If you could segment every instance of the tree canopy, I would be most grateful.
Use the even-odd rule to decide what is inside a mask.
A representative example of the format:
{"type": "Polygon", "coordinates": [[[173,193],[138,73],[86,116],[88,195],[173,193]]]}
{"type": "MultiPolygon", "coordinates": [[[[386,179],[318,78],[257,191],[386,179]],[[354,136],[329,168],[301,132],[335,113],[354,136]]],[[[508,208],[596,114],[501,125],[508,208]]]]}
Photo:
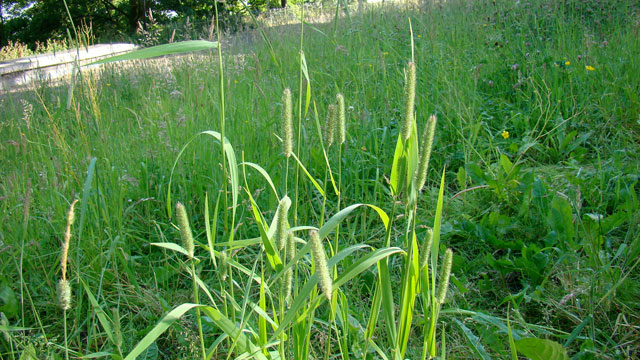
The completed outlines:
{"type": "MultiPolygon", "coordinates": [[[[215,0],[67,0],[69,13],[61,0],[0,0],[0,46],[4,46],[10,41],[18,41],[31,45],[51,39],[66,39],[72,23],[77,27],[91,28],[92,34],[102,41],[130,38],[138,30],[146,31],[149,27],[170,23],[181,23],[192,24],[200,22],[211,21],[215,13],[215,0]]],[[[226,0],[217,2],[220,17],[226,19],[240,15],[246,10],[241,0],[226,0]]],[[[247,7],[252,11],[263,11],[270,7],[286,6],[286,0],[246,0],[247,7]]],[[[222,24],[230,24],[229,20],[222,24]]]]}

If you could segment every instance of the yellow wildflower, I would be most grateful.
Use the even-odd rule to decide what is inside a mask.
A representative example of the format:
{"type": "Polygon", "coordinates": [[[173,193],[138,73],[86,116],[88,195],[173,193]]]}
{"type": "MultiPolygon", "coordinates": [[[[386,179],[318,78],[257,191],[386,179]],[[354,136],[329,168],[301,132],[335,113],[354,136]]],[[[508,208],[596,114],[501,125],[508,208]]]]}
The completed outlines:
{"type": "Polygon", "coordinates": [[[564,65],[566,66],[570,66],[571,64],[571,62],[569,61],[565,61],[564,65]]]}
{"type": "Polygon", "coordinates": [[[416,36],[419,38],[421,38],[421,35],[419,34],[416,36]]]}
{"type": "Polygon", "coordinates": [[[587,65],[586,64],[585,69],[588,71],[594,71],[595,69],[593,66],[587,65]]]}
{"type": "Polygon", "coordinates": [[[501,133],[501,135],[505,140],[509,138],[510,136],[509,132],[505,130],[501,133]]]}

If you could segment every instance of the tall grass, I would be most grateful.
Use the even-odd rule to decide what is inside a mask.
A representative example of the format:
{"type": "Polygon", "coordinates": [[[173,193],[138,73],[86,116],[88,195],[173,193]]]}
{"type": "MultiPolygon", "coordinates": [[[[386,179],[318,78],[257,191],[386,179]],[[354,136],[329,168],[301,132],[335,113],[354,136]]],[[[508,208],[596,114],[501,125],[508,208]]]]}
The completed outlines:
{"type": "Polygon", "coordinates": [[[557,2],[538,0],[529,2],[485,1],[386,6],[340,17],[332,24],[305,23],[262,30],[269,41],[226,42],[217,54],[195,54],[138,63],[133,71],[112,63],[97,78],[86,74],[76,88],[36,86],[32,91],[2,96],[0,160],[0,248],[2,333],[0,357],[17,358],[32,350],[41,357],[59,355],[166,358],[230,357],[247,353],[258,358],[430,358],[434,356],[496,358],[512,356],[510,344],[524,355],[533,338],[555,340],[573,356],[630,357],[637,356],[638,234],[638,76],[638,7],[633,1],[557,2]],[[68,261],[68,276],[74,301],[67,313],[67,343],[55,287],[62,271],[58,251],[70,203],[79,199],[68,261]],[[341,115],[338,93],[344,94],[345,133],[329,145],[322,124],[332,103],[341,115]],[[181,225],[171,215],[178,200],[188,213],[194,241],[193,257],[180,243],[181,225]],[[285,88],[291,89],[293,135],[288,158],[282,130],[285,88]],[[405,99],[406,66],[415,63],[416,93],[414,106],[405,99]],[[326,278],[320,252],[324,253],[332,291],[328,295],[326,278]]]}

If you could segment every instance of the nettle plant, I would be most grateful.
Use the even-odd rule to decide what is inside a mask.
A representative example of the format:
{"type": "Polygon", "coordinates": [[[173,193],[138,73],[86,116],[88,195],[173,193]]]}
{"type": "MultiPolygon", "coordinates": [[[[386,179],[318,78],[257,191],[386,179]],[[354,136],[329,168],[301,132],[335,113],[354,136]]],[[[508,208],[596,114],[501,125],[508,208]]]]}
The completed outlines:
{"type": "MultiPolygon", "coordinates": [[[[335,103],[328,106],[326,125],[322,129],[315,104],[314,117],[326,165],[324,186],[311,175],[294,150],[293,108],[290,89],[284,89],[281,137],[285,167],[284,192],[279,192],[268,172],[258,164],[238,161],[233,147],[221,133],[213,131],[202,132],[189,141],[178,155],[177,163],[189,144],[199,135],[208,135],[222,145],[223,167],[232,203],[225,207],[225,198],[218,195],[212,217],[206,197],[204,213],[206,244],[194,240],[185,206],[179,203],[175,207],[182,244],[167,242],[152,244],[184,255],[184,270],[190,274],[193,282],[193,303],[185,303],[173,309],[137,344],[125,358],[133,359],[144,353],[169,326],[191,310],[195,310],[199,339],[200,356],[207,360],[217,352],[235,353],[238,358],[285,359],[328,358],[338,354],[347,359],[351,356],[362,358],[376,354],[384,358],[404,359],[415,318],[424,315],[422,358],[435,358],[438,345],[436,332],[440,310],[446,299],[453,254],[449,248],[445,253],[440,275],[436,276],[438,266],[444,183],[443,172],[433,225],[422,239],[418,238],[417,198],[425,183],[437,117],[430,116],[423,132],[420,147],[414,106],[416,74],[415,64],[411,61],[406,68],[404,121],[397,142],[390,178],[391,197],[394,203],[391,216],[376,205],[359,203],[341,208],[342,180],[342,153],[347,136],[345,97],[338,93],[335,103]],[[368,208],[377,214],[385,233],[384,247],[378,248],[362,243],[340,248],[340,224],[359,208],[368,208]],[[350,304],[348,281],[377,266],[377,278],[369,304],[367,325],[352,325],[361,309],[350,304]],[[236,212],[241,194],[241,189],[251,207],[251,214],[260,237],[234,240],[235,231],[226,232],[223,242],[217,241],[219,208],[233,230],[236,226],[236,212]],[[307,179],[323,200],[319,224],[297,225],[300,182],[307,179]],[[255,171],[261,175],[279,203],[271,219],[260,208],[247,181],[247,171],[255,171]],[[335,193],[339,211],[325,221],[328,194],[335,193]],[[202,270],[212,267],[216,270],[218,281],[211,286],[201,278],[202,270]],[[241,249],[256,255],[248,260],[235,255],[241,249]],[[404,224],[394,224],[396,212],[405,212],[404,224]],[[402,246],[392,246],[392,239],[398,228],[402,246]],[[338,172],[332,172],[332,153],[337,153],[338,172]],[[294,188],[289,188],[288,175],[295,171],[294,188]],[[400,261],[389,262],[395,255],[400,261]]],[[[302,108],[301,100],[299,104],[297,153],[300,149],[302,108]]],[[[172,209],[169,184],[168,211],[171,217],[172,209]]],[[[311,106],[307,100],[304,112],[311,106]]]]}

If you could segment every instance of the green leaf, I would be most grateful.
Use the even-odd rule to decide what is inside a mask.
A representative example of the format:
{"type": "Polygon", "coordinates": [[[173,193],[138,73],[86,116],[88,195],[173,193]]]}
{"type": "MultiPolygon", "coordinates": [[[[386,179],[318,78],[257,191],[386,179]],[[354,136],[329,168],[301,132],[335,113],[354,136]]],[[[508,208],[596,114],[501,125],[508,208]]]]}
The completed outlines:
{"type": "Polygon", "coordinates": [[[179,245],[174,243],[153,243],[149,244],[151,245],[167,249],[184,254],[184,255],[189,256],[189,254],[186,249],[179,245]]]}
{"type": "Polygon", "coordinates": [[[23,351],[19,359],[20,360],[38,360],[38,359],[35,348],[32,344],[29,344],[23,351]]]}
{"type": "Polygon", "coordinates": [[[511,171],[513,167],[513,164],[505,154],[501,154],[500,157],[500,163],[502,167],[506,174],[509,174],[511,171]]]}
{"type": "Polygon", "coordinates": [[[217,48],[218,43],[204,40],[191,40],[189,41],[185,41],[161,45],[140,49],[124,54],[110,57],[88,64],[91,65],[109,63],[119,61],[144,59],[168,55],[182,53],[192,52],[217,48]]]}
{"type": "Polygon", "coordinates": [[[84,281],[81,278],[80,280],[93,308],[93,309],[98,317],[98,319],[104,330],[111,344],[116,345],[116,336],[115,338],[112,328],[112,324],[111,320],[104,311],[99,304],[97,300],[84,281]]]}
{"type": "MultiPolygon", "coordinates": [[[[117,354],[103,351],[99,352],[97,352],[88,354],[81,357],[79,358],[82,359],[91,359],[106,358],[108,357],[112,359],[117,359],[120,357],[117,354]]],[[[138,360],[142,359],[138,358],[138,360]]]]}
{"type": "Polygon", "coordinates": [[[551,340],[536,338],[524,338],[515,342],[518,351],[523,355],[533,360],[568,360],[569,358],[564,348],[557,342],[551,340]]]}
{"type": "Polygon", "coordinates": [[[18,315],[19,308],[17,298],[15,294],[11,288],[5,284],[0,287],[0,312],[3,312],[8,318],[12,318],[18,315]]]}
{"type": "Polygon", "coordinates": [[[491,357],[480,342],[480,339],[469,329],[461,322],[457,319],[454,319],[457,324],[461,329],[466,338],[474,351],[478,356],[480,358],[484,360],[490,360],[491,357]]]}
{"type": "Polygon", "coordinates": [[[276,188],[270,176],[265,169],[258,165],[254,163],[248,162],[243,162],[238,165],[246,165],[251,167],[258,171],[265,179],[268,183],[270,187],[277,199],[280,199],[277,192],[276,188]]]}
{"type": "Polygon", "coordinates": [[[300,49],[300,54],[301,68],[306,81],[306,89],[305,104],[304,117],[306,117],[309,108],[311,96],[311,85],[310,78],[308,73],[308,69],[306,61],[306,58],[303,51],[301,50],[300,49]]]}
{"type": "Polygon", "coordinates": [[[323,197],[325,197],[325,193],[321,186],[319,184],[311,175],[306,168],[299,159],[296,154],[292,152],[291,154],[298,164],[299,166],[310,180],[314,186],[323,197]]]}
{"type": "Polygon", "coordinates": [[[270,265],[274,270],[278,271],[282,270],[283,263],[281,259],[277,248],[269,235],[265,219],[262,216],[259,210],[259,208],[252,196],[247,187],[247,191],[246,192],[251,204],[251,210],[259,230],[267,258],[270,265]]]}
{"type": "Polygon", "coordinates": [[[338,226],[340,222],[344,220],[350,213],[361,206],[365,206],[369,207],[377,212],[385,227],[385,231],[389,225],[389,217],[383,210],[376,206],[368,204],[355,204],[347,207],[343,209],[339,212],[330,218],[319,230],[319,235],[322,240],[332,231],[338,226]]]}
{"type": "Polygon", "coordinates": [[[232,321],[227,318],[219,311],[209,306],[186,303],[177,307],[164,316],[160,321],[134,348],[126,357],[125,360],[132,360],[136,359],[144,353],[146,349],[155,344],[156,339],[162,335],[174,322],[182,317],[188,311],[195,308],[199,308],[224,332],[232,339],[235,347],[239,353],[243,353],[247,352],[256,359],[262,360],[266,360],[265,356],[259,352],[259,348],[252,343],[249,339],[232,321]]]}
{"type": "Polygon", "coordinates": [[[435,269],[438,269],[437,265],[439,253],[439,246],[441,229],[444,195],[444,191],[446,167],[443,170],[441,180],[438,199],[437,198],[436,212],[434,222],[432,237],[431,260],[431,272],[432,280],[431,278],[432,290],[432,301],[435,297],[436,273],[435,269]]]}
{"type": "Polygon", "coordinates": [[[138,356],[137,360],[154,360],[158,359],[159,355],[159,350],[156,342],[154,341],[149,347],[138,356]]]}
{"type": "Polygon", "coordinates": [[[508,336],[509,342],[509,346],[511,353],[511,359],[514,360],[518,360],[516,348],[516,344],[515,343],[511,326],[509,317],[507,317],[508,336]]]}
{"type": "MultiPolygon", "coordinates": [[[[270,341],[275,340],[293,321],[299,317],[298,312],[306,305],[305,311],[313,310],[315,308],[308,303],[308,298],[318,282],[318,276],[314,273],[307,281],[303,287],[298,293],[275,333],[271,336],[270,341]]],[[[383,248],[370,253],[357,261],[336,278],[333,284],[334,290],[364,271],[372,265],[383,259],[396,253],[402,253],[403,249],[395,248],[383,248]]],[[[328,262],[328,266],[330,270],[345,258],[355,251],[368,247],[367,245],[359,244],[347,248],[342,250],[332,257],[328,262]]],[[[316,299],[318,305],[324,301],[326,301],[326,297],[321,296],[316,299]]]]}
{"type": "Polygon", "coordinates": [[[90,161],[88,169],[83,188],[83,193],[82,197],[81,204],[80,220],[78,228],[78,236],[81,236],[85,222],[88,205],[88,201],[91,189],[92,180],[94,175],[97,158],[93,157],[90,161]]]}
{"type": "Polygon", "coordinates": [[[405,353],[410,335],[416,296],[419,290],[419,260],[416,234],[412,231],[412,236],[410,256],[407,259],[405,274],[403,278],[402,291],[398,329],[397,347],[402,358],[404,358],[405,353]]]}
{"type": "Polygon", "coordinates": [[[557,195],[555,195],[552,201],[547,218],[548,223],[552,231],[554,231],[559,237],[558,239],[561,244],[570,244],[573,240],[575,231],[574,229],[572,208],[568,202],[563,198],[557,195]]]}
{"type": "Polygon", "coordinates": [[[399,135],[396,144],[390,177],[390,188],[392,196],[396,196],[404,190],[406,167],[406,154],[404,150],[404,142],[400,133],[399,135]]]}

